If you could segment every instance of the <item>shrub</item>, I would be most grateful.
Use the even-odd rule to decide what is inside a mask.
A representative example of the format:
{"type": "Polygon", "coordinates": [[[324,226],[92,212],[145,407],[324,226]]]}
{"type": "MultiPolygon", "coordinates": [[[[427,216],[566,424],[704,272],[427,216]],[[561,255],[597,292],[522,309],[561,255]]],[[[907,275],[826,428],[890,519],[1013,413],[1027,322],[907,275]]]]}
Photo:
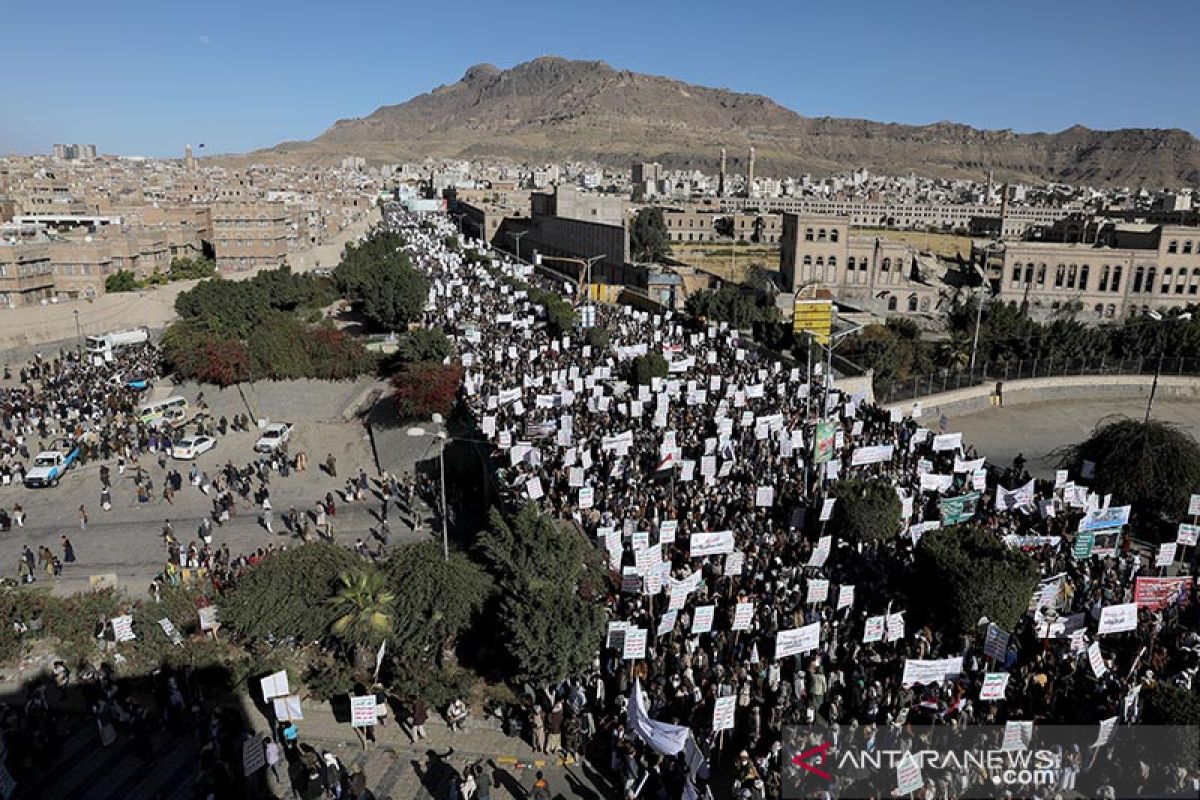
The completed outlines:
{"type": "Polygon", "coordinates": [[[169,277],[171,281],[210,278],[216,273],[216,264],[211,260],[203,257],[195,258],[176,257],[172,261],[169,268],[169,277]]]}
{"type": "Polygon", "coordinates": [[[666,359],[659,353],[650,353],[634,358],[631,363],[631,373],[633,382],[642,385],[649,385],[655,377],[665,379],[669,373],[669,368],[666,359]]]}
{"type": "Polygon", "coordinates": [[[414,364],[405,368],[392,379],[393,396],[400,419],[409,420],[428,419],[435,413],[448,415],[452,408],[465,371],[460,365],[425,364],[414,364]]]}
{"type": "Polygon", "coordinates": [[[855,542],[894,538],[900,531],[902,526],[902,504],[891,483],[886,480],[865,480],[858,477],[833,483],[830,494],[837,499],[830,522],[831,533],[855,542]]]}
{"type": "Polygon", "coordinates": [[[452,352],[451,340],[439,329],[433,328],[418,328],[401,334],[398,338],[396,356],[400,363],[411,364],[424,362],[435,363],[442,363],[452,352]]]}
{"type": "Polygon", "coordinates": [[[115,293],[136,291],[139,288],[137,280],[133,272],[126,270],[120,270],[108,276],[105,280],[105,291],[111,293],[115,293]]]}

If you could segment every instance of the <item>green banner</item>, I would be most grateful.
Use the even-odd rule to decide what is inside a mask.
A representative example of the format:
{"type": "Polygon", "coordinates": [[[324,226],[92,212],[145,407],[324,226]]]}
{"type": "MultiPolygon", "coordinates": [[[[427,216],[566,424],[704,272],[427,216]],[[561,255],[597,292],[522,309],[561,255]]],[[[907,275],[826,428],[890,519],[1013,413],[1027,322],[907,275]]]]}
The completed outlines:
{"type": "Polygon", "coordinates": [[[1095,538],[1094,532],[1082,532],[1077,534],[1074,544],[1074,557],[1078,560],[1086,559],[1090,557],[1094,548],[1095,538]]]}
{"type": "Polygon", "coordinates": [[[835,447],[836,423],[832,421],[821,421],[816,424],[813,445],[813,455],[814,463],[819,464],[828,462],[833,459],[835,447]]]}
{"type": "Polygon", "coordinates": [[[973,518],[976,512],[981,495],[976,491],[968,494],[956,497],[943,498],[939,502],[941,521],[945,526],[967,521],[973,518]]]}

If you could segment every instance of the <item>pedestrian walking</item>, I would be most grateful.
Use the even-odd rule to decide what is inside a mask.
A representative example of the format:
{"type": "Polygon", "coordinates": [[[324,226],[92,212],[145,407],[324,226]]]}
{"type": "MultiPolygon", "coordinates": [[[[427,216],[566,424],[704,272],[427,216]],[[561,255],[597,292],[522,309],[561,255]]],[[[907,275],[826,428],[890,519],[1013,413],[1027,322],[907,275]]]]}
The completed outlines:
{"type": "Polygon", "coordinates": [[[325,464],[328,474],[332,477],[337,477],[336,464],[336,458],[331,452],[327,456],[325,464]]]}
{"type": "Polygon", "coordinates": [[[82,503],[79,507],[79,525],[81,530],[86,530],[89,519],[85,507],[82,503]]]}
{"type": "Polygon", "coordinates": [[[74,563],[76,559],[75,551],[71,542],[67,536],[63,535],[61,539],[61,544],[63,552],[63,561],[66,563],[74,563]]]}

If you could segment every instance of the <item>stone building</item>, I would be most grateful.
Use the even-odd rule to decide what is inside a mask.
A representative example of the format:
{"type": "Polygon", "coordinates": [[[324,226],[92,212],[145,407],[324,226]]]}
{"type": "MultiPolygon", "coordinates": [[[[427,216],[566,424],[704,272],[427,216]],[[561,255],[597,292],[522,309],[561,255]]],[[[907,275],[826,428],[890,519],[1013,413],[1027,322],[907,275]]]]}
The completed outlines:
{"type": "Polygon", "coordinates": [[[258,268],[275,268],[286,263],[288,249],[290,216],[284,202],[252,201],[248,202],[220,202],[212,206],[211,214],[213,242],[217,267],[223,271],[240,271],[258,268]]]}

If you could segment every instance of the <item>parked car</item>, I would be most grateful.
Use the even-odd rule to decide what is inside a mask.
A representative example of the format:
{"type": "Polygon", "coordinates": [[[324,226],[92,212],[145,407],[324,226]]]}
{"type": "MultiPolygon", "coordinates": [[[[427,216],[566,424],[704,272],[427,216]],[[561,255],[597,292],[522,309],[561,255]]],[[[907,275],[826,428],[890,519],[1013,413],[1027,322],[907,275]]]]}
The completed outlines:
{"type": "Polygon", "coordinates": [[[263,428],[261,436],[254,445],[254,450],[263,453],[274,452],[277,448],[289,439],[294,424],[288,423],[272,423],[263,428]]]}
{"type": "Polygon", "coordinates": [[[199,435],[182,438],[173,444],[172,451],[172,457],[181,460],[191,460],[203,453],[213,449],[216,444],[216,440],[209,436],[199,435]]]}

